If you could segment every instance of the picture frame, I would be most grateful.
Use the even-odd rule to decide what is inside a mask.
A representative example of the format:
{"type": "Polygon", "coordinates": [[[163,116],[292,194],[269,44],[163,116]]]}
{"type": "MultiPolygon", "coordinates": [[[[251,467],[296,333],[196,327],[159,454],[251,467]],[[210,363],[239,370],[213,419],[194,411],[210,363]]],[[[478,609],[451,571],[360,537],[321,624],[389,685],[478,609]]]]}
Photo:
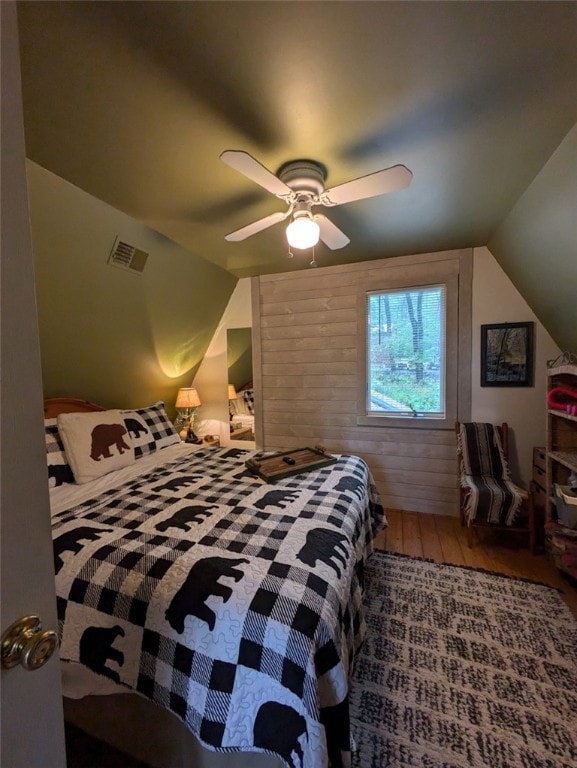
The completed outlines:
{"type": "Polygon", "coordinates": [[[486,324],[481,326],[481,377],[480,386],[485,387],[533,387],[534,365],[534,322],[516,322],[512,323],[486,324]]]}

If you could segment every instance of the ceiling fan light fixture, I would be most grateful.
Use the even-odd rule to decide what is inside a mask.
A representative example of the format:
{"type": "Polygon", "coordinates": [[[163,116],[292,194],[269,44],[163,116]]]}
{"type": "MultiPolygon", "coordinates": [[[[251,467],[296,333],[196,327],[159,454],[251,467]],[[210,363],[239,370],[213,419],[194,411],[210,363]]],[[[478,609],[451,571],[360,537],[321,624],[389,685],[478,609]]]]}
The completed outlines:
{"type": "Polygon", "coordinates": [[[296,218],[287,226],[286,233],[287,241],[292,248],[299,249],[308,249],[314,247],[319,242],[320,236],[320,227],[309,215],[296,218]]]}

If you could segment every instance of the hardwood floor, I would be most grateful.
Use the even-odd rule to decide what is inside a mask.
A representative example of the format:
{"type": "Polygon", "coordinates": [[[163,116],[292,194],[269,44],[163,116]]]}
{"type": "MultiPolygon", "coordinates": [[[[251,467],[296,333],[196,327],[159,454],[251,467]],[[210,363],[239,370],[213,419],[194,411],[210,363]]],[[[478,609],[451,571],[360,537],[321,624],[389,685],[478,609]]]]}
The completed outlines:
{"type": "Polygon", "coordinates": [[[387,509],[388,528],[377,536],[376,547],[390,551],[456,565],[473,567],[545,583],[560,590],[573,615],[577,618],[577,587],[555,568],[545,554],[534,555],[518,541],[514,534],[498,538],[491,532],[482,533],[470,549],[467,544],[466,529],[462,527],[459,518],[387,509]]]}

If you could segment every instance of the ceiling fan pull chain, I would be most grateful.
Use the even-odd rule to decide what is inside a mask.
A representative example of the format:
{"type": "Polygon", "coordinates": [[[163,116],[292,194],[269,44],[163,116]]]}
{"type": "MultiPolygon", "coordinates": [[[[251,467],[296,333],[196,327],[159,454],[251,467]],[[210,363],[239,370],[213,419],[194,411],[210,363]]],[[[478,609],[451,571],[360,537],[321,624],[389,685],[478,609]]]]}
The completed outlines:
{"type": "Polygon", "coordinates": [[[289,245],[288,250],[287,257],[288,259],[292,259],[294,255],[291,250],[289,245]]]}
{"type": "Polygon", "coordinates": [[[312,261],[310,262],[310,266],[313,267],[317,267],[318,265],[315,259],[315,249],[313,245],[312,252],[312,261]]]}

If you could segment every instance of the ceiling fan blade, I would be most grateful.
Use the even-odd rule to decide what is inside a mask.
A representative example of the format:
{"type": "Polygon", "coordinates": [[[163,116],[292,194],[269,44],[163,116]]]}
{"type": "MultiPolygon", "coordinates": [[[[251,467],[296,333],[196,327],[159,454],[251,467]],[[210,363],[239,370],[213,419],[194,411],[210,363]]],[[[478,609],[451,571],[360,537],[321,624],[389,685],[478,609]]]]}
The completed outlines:
{"type": "Polygon", "coordinates": [[[403,165],[399,164],[347,182],[324,191],[320,197],[322,202],[326,205],[338,205],[376,196],[406,188],[411,182],[413,176],[412,172],[403,165]]]}
{"type": "Polygon", "coordinates": [[[348,244],[350,240],[332,221],[322,214],[316,214],[313,218],[318,223],[320,230],[320,239],[332,250],[340,249],[348,244]]]}
{"type": "Polygon", "coordinates": [[[289,211],[285,212],[276,212],[258,220],[226,235],[225,240],[234,242],[241,241],[273,225],[282,221],[288,217],[289,211]]]}
{"type": "Polygon", "coordinates": [[[249,154],[243,151],[237,150],[226,150],[221,153],[220,158],[225,164],[238,171],[276,196],[283,198],[292,194],[292,189],[249,154]]]}

